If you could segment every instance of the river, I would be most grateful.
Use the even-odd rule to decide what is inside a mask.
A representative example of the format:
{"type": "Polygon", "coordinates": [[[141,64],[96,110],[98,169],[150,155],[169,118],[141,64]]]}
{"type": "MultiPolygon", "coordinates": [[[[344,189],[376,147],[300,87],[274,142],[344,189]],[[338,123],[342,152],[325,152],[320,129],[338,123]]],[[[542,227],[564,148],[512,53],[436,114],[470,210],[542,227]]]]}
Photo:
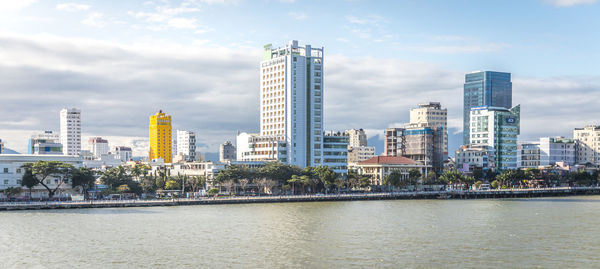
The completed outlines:
{"type": "Polygon", "coordinates": [[[0,212],[0,261],[3,268],[258,268],[363,268],[367,267],[420,268],[462,268],[466,267],[489,268],[591,268],[600,266],[600,196],[551,198],[475,200],[410,200],[214,205],[169,207],[88,209],[0,212]]]}

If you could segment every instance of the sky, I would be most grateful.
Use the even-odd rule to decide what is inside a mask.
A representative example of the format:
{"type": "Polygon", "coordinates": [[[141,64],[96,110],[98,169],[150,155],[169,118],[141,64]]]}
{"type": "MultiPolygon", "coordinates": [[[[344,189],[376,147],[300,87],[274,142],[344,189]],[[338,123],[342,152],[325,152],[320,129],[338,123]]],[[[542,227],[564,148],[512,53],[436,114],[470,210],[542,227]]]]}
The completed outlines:
{"type": "Polygon", "coordinates": [[[600,124],[600,17],[600,1],[593,0],[450,1],[446,0],[366,1],[359,0],[321,1],[285,0],[82,1],[72,2],[48,0],[0,1],[0,137],[8,148],[26,153],[27,138],[38,131],[59,129],[59,112],[64,106],[82,109],[82,139],[85,149],[87,138],[99,135],[109,140],[111,147],[122,145],[134,146],[134,155],[146,155],[148,144],[148,117],[160,109],[173,116],[173,129],[196,131],[199,151],[216,152],[219,144],[227,140],[234,141],[238,131],[259,132],[259,65],[264,44],[283,46],[292,39],[317,47],[324,47],[324,126],[326,130],[366,129],[372,143],[381,151],[383,129],[409,122],[409,109],[423,102],[438,101],[448,109],[451,153],[460,145],[462,137],[462,92],[465,73],[477,70],[512,72],[513,104],[521,104],[521,141],[534,140],[542,136],[572,136],[573,128],[591,124],[600,124]]]}

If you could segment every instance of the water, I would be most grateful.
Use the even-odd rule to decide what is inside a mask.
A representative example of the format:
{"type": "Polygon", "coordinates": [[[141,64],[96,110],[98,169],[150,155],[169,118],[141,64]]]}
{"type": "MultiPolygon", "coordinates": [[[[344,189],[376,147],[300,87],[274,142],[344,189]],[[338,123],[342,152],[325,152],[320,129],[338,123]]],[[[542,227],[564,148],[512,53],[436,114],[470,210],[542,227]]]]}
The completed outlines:
{"type": "Polygon", "coordinates": [[[229,205],[211,205],[176,207],[96,209],[6,212],[0,213],[0,260],[3,268],[202,268],[362,268],[366,267],[451,268],[591,268],[600,266],[600,197],[568,197],[508,200],[411,200],[229,205]]]}

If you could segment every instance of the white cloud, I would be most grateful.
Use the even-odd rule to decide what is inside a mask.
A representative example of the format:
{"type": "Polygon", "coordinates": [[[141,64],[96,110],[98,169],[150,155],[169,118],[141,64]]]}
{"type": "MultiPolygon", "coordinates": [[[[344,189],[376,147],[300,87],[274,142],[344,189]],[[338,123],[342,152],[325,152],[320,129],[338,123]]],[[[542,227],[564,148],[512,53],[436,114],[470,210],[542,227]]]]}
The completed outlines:
{"type": "Polygon", "coordinates": [[[0,12],[6,12],[17,11],[24,8],[29,6],[38,1],[36,0],[1,0],[0,3],[0,12]]]}
{"type": "Polygon", "coordinates": [[[197,28],[196,21],[195,19],[179,18],[173,18],[168,20],[168,26],[177,29],[193,29],[197,28]]]}
{"type": "Polygon", "coordinates": [[[598,2],[598,0],[546,0],[546,2],[552,5],[559,7],[568,7],[577,5],[588,4],[594,4],[598,2]]]}
{"type": "Polygon", "coordinates": [[[104,16],[102,13],[98,12],[92,12],[94,13],[90,13],[86,19],[82,20],[82,23],[85,25],[93,27],[101,28],[105,26],[106,24],[105,19],[104,21],[104,16]]]}
{"type": "Polygon", "coordinates": [[[415,51],[429,53],[441,53],[445,54],[464,53],[476,53],[491,52],[500,51],[510,46],[506,43],[496,43],[492,42],[484,43],[472,43],[470,42],[466,44],[446,45],[433,45],[411,46],[399,46],[395,48],[403,50],[415,51]]]}
{"type": "Polygon", "coordinates": [[[70,12],[84,11],[89,10],[90,6],[89,5],[73,3],[64,3],[56,5],[56,9],[58,10],[70,12]]]}
{"type": "Polygon", "coordinates": [[[308,18],[308,15],[306,13],[300,12],[289,12],[288,15],[294,19],[297,20],[304,20],[308,18]]]}

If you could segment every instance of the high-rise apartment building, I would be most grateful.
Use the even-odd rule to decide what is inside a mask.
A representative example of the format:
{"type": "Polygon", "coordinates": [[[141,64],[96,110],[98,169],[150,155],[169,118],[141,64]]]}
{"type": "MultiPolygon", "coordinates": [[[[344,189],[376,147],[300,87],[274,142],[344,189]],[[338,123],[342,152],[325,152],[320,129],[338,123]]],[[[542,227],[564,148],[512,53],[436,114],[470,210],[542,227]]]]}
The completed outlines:
{"type": "Polygon", "coordinates": [[[172,163],[172,133],[171,116],[166,114],[159,110],[159,112],[154,115],[150,116],[149,127],[149,135],[150,145],[149,156],[148,160],[151,161],[159,158],[163,159],[165,163],[172,163]]]}
{"type": "Polygon", "coordinates": [[[287,142],[278,139],[272,136],[262,136],[258,134],[242,132],[237,135],[236,142],[237,147],[236,152],[237,157],[236,158],[237,161],[279,161],[287,164],[288,152],[287,142]]]}
{"type": "Polygon", "coordinates": [[[470,120],[470,144],[475,145],[487,145],[495,148],[496,158],[496,168],[501,171],[508,169],[517,169],[517,138],[520,132],[520,104],[510,109],[500,107],[492,107],[488,106],[480,107],[475,107],[471,109],[470,120]]]}
{"type": "Polygon", "coordinates": [[[230,142],[232,141],[226,141],[226,142],[220,145],[219,152],[219,161],[222,163],[234,161],[236,161],[237,156],[236,155],[236,147],[230,142]]]}
{"type": "Polygon", "coordinates": [[[600,164],[600,126],[596,125],[589,125],[582,128],[575,128],[573,133],[573,137],[576,141],[576,162],[579,164],[591,163],[594,164],[600,164]]]}
{"type": "Polygon", "coordinates": [[[108,141],[99,137],[93,137],[88,140],[88,147],[90,152],[94,157],[95,158],[99,158],[104,154],[108,154],[110,150],[108,141]]]}
{"type": "Polygon", "coordinates": [[[410,111],[410,125],[414,127],[435,127],[440,130],[443,137],[443,154],[442,159],[446,160],[448,156],[448,138],[447,109],[442,107],[439,102],[427,102],[429,103],[419,104],[417,108],[412,108],[410,111]]]}
{"type": "Polygon", "coordinates": [[[347,130],[345,131],[345,135],[349,137],[349,143],[348,147],[350,148],[355,147],[366,147],[367,145],[367,136],[364,130],[362,129],[350,129],[352,130],[347,130]]]}
{"type": "Polygon", "coordinates": [[[182,130],[177,130],[176,135],[177,133],[176,146],[176,155],[183,155],[186,161],[195,161],[196,153],[196,136],[194,132],[182,130]]]}
{"type": "Polygon", "coordinates": [[[62,144],[63,154],[66,155],[79,155],[81,151],[81,110],[74,108],[69,109],[65,108],[60,111],[60,143],[62,144]]]}
{"type": "Polygon", "coordinates": [[[464,93],[463,124],[463,144],[468,144],[470,140],[469,130],[470,116],[471,108],[485,106],[506,108],[509,109],[512,107],[512,89],[511,74],[509,73],[486,71],[477,71],[465,75],[464,93]]]}
{"type": "Polygon", "coordinates": [[[285,142],[286,147],[285,162],[302,167],[321,165],[323,156],[323,48],[314,48],[309,45],[299,46],[297,41],[292,40],[286,46],[275,48],[270,44],[265,46],[263,60],[260,64],[260,136],[266,136],[273,140],[285,142]]]}
{"type": "Polygon", "coordinates": [[[27,154],[42,154],[63,155],[63,147],[60,141],[60,136],[58,133],[51,131],[44,131],[43,133],[33,134],[28,141],[28,147],[27,154]]]}

